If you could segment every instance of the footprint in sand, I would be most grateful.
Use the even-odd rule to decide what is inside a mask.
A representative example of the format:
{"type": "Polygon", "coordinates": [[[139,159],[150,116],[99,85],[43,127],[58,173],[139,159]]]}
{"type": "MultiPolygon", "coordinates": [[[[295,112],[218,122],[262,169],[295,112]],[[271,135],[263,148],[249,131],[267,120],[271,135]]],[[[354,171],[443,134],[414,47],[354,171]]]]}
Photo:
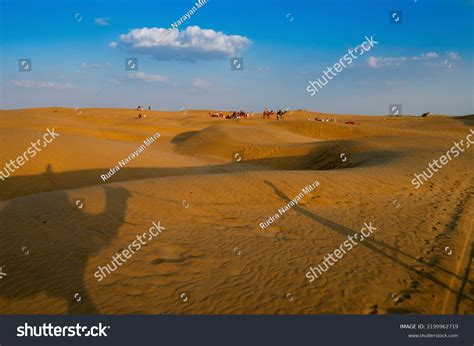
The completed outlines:
{"type": "Polygon", "coordinates": [[[171,259],[161,258],[157,258],[151,261],[151,263],[155,265],[158,265],[164,263],[180,263],[184,261],[184,258],[171,259]]]}
{"type": "Polygon", "coordinates": [[[409,292],[405,291],[404,290],[400,297],[404,300],[412,299],[411,298],[411,294],[409,292]]]}
{"type": "Polygon", "coordinates": [[[433,252],[434,252],[435,248],[436,247],[430,247],[425,249],[424,248],[423,253],[429,254],[433,252]]]}
{"type": "Polygon", "coordinates": [[[415,289],[417,289],[419,285],[419,282],[416,280],[409,280],[408,282],[410,286],[410,288],[415,289]]]}
{"type": "Polygon", "coordinates": [[[366,314],[370,314],[368,315],[374,314],[378,314],[378,306],[379,305],[375,304],[368,307],[369,308],[364,309],[363,313],[366,314]]]}
{"type": "Polygon", "coordinates": [[[421,266],[415,266],[414,268],[417,273],[424,273],[425,269],[421,266]]]}
{"type": "Polygon", "coordinates": [[[419,266],[415,266],[414,269],[416,273],[421,275],[423,276],[427,276],[432,275],[433,272],[428,270],[427,270],[425,266],[417,265],[419,266]]]}

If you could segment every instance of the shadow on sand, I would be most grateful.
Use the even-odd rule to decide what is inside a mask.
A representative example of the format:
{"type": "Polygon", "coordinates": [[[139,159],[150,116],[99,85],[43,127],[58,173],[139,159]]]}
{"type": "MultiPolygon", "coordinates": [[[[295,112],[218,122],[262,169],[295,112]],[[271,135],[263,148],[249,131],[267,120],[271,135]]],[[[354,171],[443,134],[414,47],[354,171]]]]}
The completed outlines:
{"type": "MultiPolygon", "coordinates": [[[[103,185],[106,197],[106,207],[102,214],[91,215],[82,211],[78,211],[63,190],[103,184],[100,176],[105,170],[87,170],[59,173],[55,173],[49,164],[44,174],[33,176],[13,176],[2,182],[1,199],[9,199],[0,210],[0,266],[4,266],[8,274],[7,279],[0,281],[0,296],[10,299],[24,299],[41,294],[67,301],[69,314],[92,314],[99,313],[85,286],[84,278],[89,258],[95,255],[108,246],[117,236],[120,228],[125,222],[127,207],[127,201],[131,194],[128,190],[118,187],[103,185]],[[25,195],[33,195],[28,198],[11,198],[25,195]],[[77,293],[81,298],[80,303],[74,299],[77,293]],[[54,191],[45,196],[42,192],[54,191]]],[[[124,168],[114,175],[107,183],[146,178],[156,178],[170,176],[208,174],[268,169],[275,167],[290,169],[314,169],[318,161],[313,157],[284,157],[208,166],[175,168],[124,168]]],[[[328,224],[340,232],[346,232],[333,222],[311,215],[319,222],[328,224]]],[[[336,168],[348,168],[352,166],[338,163],[336,168]]],[[[304,209],[298,207],[300,212],[307,213],[304,209]]]]}
{"type": "Polygon", "coordinates": [[[15,300],[28,298],[40,294],[63,300],[68,306],[68,313],[79,314],[93,314],[99,312],[88,294],[84,281],[85,271],[89,258],[108,246],[117,235],[127,209],[127,203],[130,193],[122,188],[104,186],[106,198],[106,206],[103,214],[91,215],[75,209],[65,192],[60,191],[51,193],[46,201],[41,195],[33,196],[26,201],[22,199],[11,199],[0,212],[0,242],[1,246],[0,261],[7,275],[0,283],[0,296],[15,300]],[[43,208],[45,203],[48,203],[47,209],[43,208]]]}

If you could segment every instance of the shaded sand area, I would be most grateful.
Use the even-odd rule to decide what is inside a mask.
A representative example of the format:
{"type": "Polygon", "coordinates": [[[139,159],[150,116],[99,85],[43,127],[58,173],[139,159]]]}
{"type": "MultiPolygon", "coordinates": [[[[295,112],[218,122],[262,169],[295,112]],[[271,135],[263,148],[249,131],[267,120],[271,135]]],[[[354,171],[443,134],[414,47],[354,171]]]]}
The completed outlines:
{"type": "Polygon", "coordinates": [[[417,190],[411,183],[414,174],[422,172],[433,159],[438,158],[474,129],[474,119],[433,116],[426,118],[396,117],[336,116],[337,124],[306,120],[322,114],[299,111],[285,117],[285,121],[263,120],[261,115],[239,121],[208,117],[208,111],[166,112],[145,111],[147,118],[135,119],[138,111],[121,109],[45,109],[0,111],[0,166],[21,154],[50,127],[61,136],[4,181],[0,181],[0,264],[7,275],[0,279],[0,313],[27,313],[264,314],[474,313],[474,265],[471,261],[474,229],[473,147],[467,148],[417,190]],[[311,284],[305,276],[310,266],[318,264],[352,234],[359,231],[367,221],[377,227],[373,235],[355,247],[311,284]],[[99,266],[107,266],[116,252],[121,251],[158,221],[166,229],[100,282],[93,276],[99,266]],[[263,231],[259,226],[314,180],[321,185],[263,231]],[[105,182],[99,177],[135,151],[146,138],[159,131],[162,137],[105,182]],[[77,210],[73,201],[83,198],[84,208],[77,210]],[[344,125],[348,119],[360,124],[344,125]]]}

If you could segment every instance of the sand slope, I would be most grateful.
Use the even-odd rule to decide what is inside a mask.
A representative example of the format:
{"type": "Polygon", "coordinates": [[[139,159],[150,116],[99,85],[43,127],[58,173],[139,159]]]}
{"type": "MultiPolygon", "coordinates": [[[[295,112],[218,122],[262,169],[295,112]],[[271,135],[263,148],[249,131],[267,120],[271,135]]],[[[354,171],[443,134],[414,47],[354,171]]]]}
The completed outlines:
{"type": "Polygon", "coordinates": [[[472,313],[474,309],[473,269],[469,265],[474,229],[473,173],[474,151],[469,147],[417,190],[409,182],[431,162],[474,129],[473,117],[458,119],[436,116],[430,118],[337,116],[338,124],[309,121],[316,113],[295,112],[282,121],[264,120],[259,116],[238,121],[210,118],[206,111],[168,112],[145,111],[147,118],[136,120],[137,111],[120,109],[75,109],[52,108],[0,111],[0,164],[15,158],[49,128],[54,128],[61,136],[0,185],[0,264],[8,275],[0,280],[0,313],[213,313],[312,313],[472,313]],[[371,221],[377,229],[372,237],[360,244],[313,283],[308,282],[304,274],[366,223],[371,221]],[[167,228],[109,276],[99,282],[93,277],[98,266],[105,266],[113,256],[149,228],[154,220],[167,228]],[[105,183],[99,177],[135,150],[144,139],[158,131],[162,137],[105,183]],[[258,226],[308,185],[318,179],[320,186],[264,231],[258,226]],[[77,198],[85,198],[85,208],[77,211],[72,202],[77,198]],[[355,120],[360,125],[344,125],[345,120],[355,120]]]}

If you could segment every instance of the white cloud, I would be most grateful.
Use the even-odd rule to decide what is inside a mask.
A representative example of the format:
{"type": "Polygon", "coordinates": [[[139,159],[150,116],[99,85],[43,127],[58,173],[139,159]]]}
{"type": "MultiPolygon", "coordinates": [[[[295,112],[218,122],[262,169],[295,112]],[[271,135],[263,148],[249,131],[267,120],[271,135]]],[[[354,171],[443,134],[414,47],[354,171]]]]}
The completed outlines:
{"type": "Polygon", "coordinates": [[[403,56],[399,57],[385,57],[381,56],[377,57],[373,56],[370,56],[367,61],[368,66],[371,68],[389,67],[398,66],[409,61],[418,62],[422,62],[427,65],[431,65],[430,61],[440,58],[439,57],[438,53],[434,52],[428,52],[417,56],[407,57],[403,56]]]}
{"type": "Polygon", "coordinates": [[[147,74],[143,72],[139,71],[140,72],[129,73],[128,78],[132,79],[141,80],[147,82],[168,82],[168,78],[160,75],[154,74],[147,74]]]}
{"type": "Polygon", "coordinates": [[[194,79],[192,83],[193,87],[200,88],[209,88],[211,85],[211,83],[205,80],[198,78],[196,79],[194,79]]]}
{"type": "Polygon", "coordinates": [[[435,52],[429,52],[427,53],[421,54],[420,56],[416,56],[412,57],[412,60],[426,60],[435,59],[439,57],[439,55],[435,52]]]}
{"type": "Polygon", "coordinates": [[[124,34],[120,35],[120,44],[130,51],[141,54],[148,55],[158,60],[180,60],[191,61],[202,60],[223,59],[238,55],[252,43],[248,38],[237,35],[229,35],[209,29],[202,29],[198,26],[190,26],[183,30],[158,28],[138,28],[130,30],[128,34],[124,34]]]}
{"type": "Polygon", "coordinates": [[[71,89],[72,88],[72,84],[68,83],[62,83],[47,81],[43,81],[23,80],[13,80],[9,81],[10,85],[26,88],[43,88],[61,90],[71,89]]]}
{"type": "Polygon", "coordinates": [[[372,68],[388,67],[393,66],[398,66],[402,63],[408,60],[406,59],[408,58],[401,56],[403,57],[380,57],[370,56],[368,59],[368,66],[372,68]]]}
{"type": "Polygon", "coordinates": [[[109,25],[109,22],[110,18],[108,17],[103,17],[101,18],[95,18],[95,24],[101,26],[105,26],[109,25]]]}
{"type": "Polygon", "coordinates": [[[458,52],[449,52],[448,55],[451,60],[460,60],[461,58],[461,57],[458,52]]]}
{"type": "Polygon", "coordinates": [[[116,48],[117,46],[117,42],[111,41],[113,42],[110,42],[108,46],[111,48],[116,48]]]}

